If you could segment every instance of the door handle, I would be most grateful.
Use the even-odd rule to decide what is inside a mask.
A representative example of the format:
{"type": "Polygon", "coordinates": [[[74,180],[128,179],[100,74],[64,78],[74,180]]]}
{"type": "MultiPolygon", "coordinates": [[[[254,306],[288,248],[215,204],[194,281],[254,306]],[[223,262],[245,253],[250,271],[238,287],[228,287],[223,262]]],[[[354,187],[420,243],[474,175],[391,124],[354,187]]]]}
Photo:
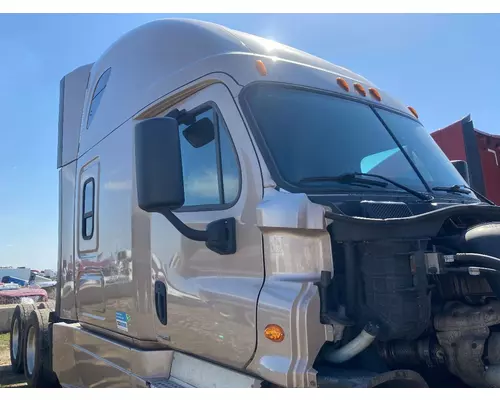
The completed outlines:
{"type": "Polygon", "coordinates": [[[167,325],[167,321],[166,298],[166,284],[162,281],[155,281],[155,307],[157,316],[159,320],[163,325],[167,325]]]}

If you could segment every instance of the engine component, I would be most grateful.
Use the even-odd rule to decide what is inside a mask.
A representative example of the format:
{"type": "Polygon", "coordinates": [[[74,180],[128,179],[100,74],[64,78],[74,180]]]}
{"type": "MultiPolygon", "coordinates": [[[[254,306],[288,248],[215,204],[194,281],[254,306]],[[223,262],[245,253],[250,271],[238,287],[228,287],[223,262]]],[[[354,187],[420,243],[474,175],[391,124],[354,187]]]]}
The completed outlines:
{"type": "MultiPolygon", "coordinates": [[[[431,274],[434,275],[442,273],[445,265],[445,257],[443,254],[434,252],[423,253],[423,260],[427,274],[431,274]]],[[[414,255],[412,258],[412,262],[418,262],[419,260],[414,255]]],[[[419,256],[422,257],[422,255],[418,254],[417,257],[419,256]]]]}
{"type": "Polygon", "coordinates": [[[416,341],[396,341],[385,343],[380,343],[379,348],[379,353],[384,360],[391,366],[418,367],[424,365],[429,368],[437,367],[445,364],[445,355],[443,350],[436,340],[428,336],[427,338],[416,341]]]}
{"type": "Polygon", "coordinates": [[[473,387],[487,387],[491,386],[486,379],[486,370],[483,360],[483,356],[487,340],[490,334],[490,327],[500,323],[500,302],[496,300],[481,306],[472,306],[457,302],[451,302],[446,304],[442,312],[435,316],[434,323],[437,338],[446,355],[446,365],[450,372],[457,376],[464,382],[473,387]]]}
{"type": "MultiPolygon", "coordinates": [[[[459,253],[449,256],[452,260],[450,262],[454,268],[446,268],[446,272],[463,273],[467,273],[474,277],[482,274],[488,276],[496,282],[500,279],[500,259],[498,258],[483,254],[469,253],[459,253]]],[[[498,297],[500,297],[500,292],[496,292],[498,297]]],[[[496,286],[493,287],[498,291],[496,286]]]]}
{"type": "Polygon", "coordinates": [[[369,322],[364,328],[359,335],[345,345],[340,348],[331,351],[325,354],[324,358],[328,361],[335,363],[342,363],[347,361],[351,359],[371,345],[375,339],[379,331],[379,327],[375,324],[369,322]]]}
{"type": "Polygon", "coordinates": [[[498,271],[500,271],[500,259],[489,255],[473,253],[458,253],[452,256],[452,262],[457,262],[461,264],[467,264],[478,265],[498,271]]]}
{"type": "MultiPolygon", "coordinates": [[[[496,222],[494,223],[485,223],[474,226],[466,230],[462,236],[459,247],[461,252],[474,253],[491,256],[498,258],[500,257],[500,246],[497,245],[500,243],[500,223],[496,222]]],[[[500,274],[488,274],[486,277],[491,288],[498,298],[500,298],[500,274]]]]}
{"type": "Polygon", "coordinates": [[[442,312],[435,316],[434,321],[434,326],[436,331],[443,332],[458,330],[470,329],[480,327],[488,327],[500,324],[500,301],[495,300],[481,306],[471,306],[458,302],[450,302],[446,304],[442,312]]]}
{"type": "Polygon", "coordinates": [[[320,321],[322,324],[333,325],[341,325],[348,326],[355,325],[353,321],[343,315],[339,311],[338,292],[335,286],[336,282],[332,278],[331,272],[323,270],[320,276],[320,281],[316,283],[320,299],[320,321]],[[334,295],[329,296],[329,288],[334,295]]]}
{"type": "Polygon", "coordinates": [[[495,296],[490,287],[487,280],[481,276],[469,276],[461,274],[445,274],[435,278],[434,282],[441,298],[446,301],[466,299],[465,300],[470,303],[476,303],[484,301],[487,298],[495,296]]]}
{"type": "Polygon", "coordinates": [[[403,339],[410,340],[417,339],[429,325],[431,313],[430,300],[424,257],[424,252],[420,250],[425,248],[426,241],[422,240],[407,241],[399,240],[385,240],[387,241],[367,242],[358,244],[359,263],[364,287],[364,293],[361,310],[363,317],[363,321],[374,321],[380,325],[380,333],[377,340],[386,341],[397,339],[403,339]],[[420,253],[420,257],[414,256],[420,253]]]}
{"type": "MultiPolygon", "coordinates": [[[[471,223],[477,223],[482,219],[470,214],[460,219],[460,224],[441,226],[433,219],[419,221],[421,230],[417,229],[417,217],[408,218],[408,222],[415,222],[415,228],[394,232],[398,224],[395,220],[348,220],[343,216],[332,217],[335,223],[330,225],[335,259],[335,277],[338,281],[340,304],[345,305],[346,315],[360,327],[370,321],[379,325],[380,329],[375,342],[379,351],[378,357],[363,349],[360,358],[365,357],[381,368],[410,368],[421,372],[432,381],[436,376],[451,380],[460,379],[461,383],[473,387],[500,387],[500,333],[496,334],[500,325],[500,223],[491,223],[467,227],[471,223]],[[436,227],[435,233],[431,232],[431,225],[436,227]],[[433,297],[431,315],[431,292],[433,297]],[[376,230],[376,225],[385,231],[376,230]]],[[[338,363],[351,358],[342,356],[342,348],[324,355],[325,360],[338,363]]],[[[368,339],[364,334],[345,345],[346,349],[355,344],[358,338],[368,339]]],[[[350,377],[342,381],[350,381],[350,377]]]]}

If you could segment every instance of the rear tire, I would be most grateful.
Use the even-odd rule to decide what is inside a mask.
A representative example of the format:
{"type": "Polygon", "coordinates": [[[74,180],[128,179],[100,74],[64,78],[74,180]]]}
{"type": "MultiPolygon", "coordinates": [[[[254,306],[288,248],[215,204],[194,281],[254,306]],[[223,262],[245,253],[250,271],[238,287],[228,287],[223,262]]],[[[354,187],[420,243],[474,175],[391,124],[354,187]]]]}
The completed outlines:
{"type": "Polygon", "coordinates": [[[28,320],[24,334],[24,351],[23,364],[25,377],[27,382],[30,387],[58,387],[58,380],[51,367],[51,347],[49,327],[49,319],[50,309],[36,309],[31,312],[28,320]]]}
{"type": "Polygon", "coordinates": [[[30,314],[35,308],[35,304],[18,304],[16,307],[11,320],[10,339],[10,352],[11,368],[14,373],[23,373],[23,351],[24,347],[23,342],[24,334],[26,325],[30,314]]]}
{"type": "Polygon", "coordinates": [[[50,307],[48,303],[49,302],[41,302],[43,303],[39,303],[36,308],[40,310],[43,309],[49,309],[50,311],[50,307]]]}

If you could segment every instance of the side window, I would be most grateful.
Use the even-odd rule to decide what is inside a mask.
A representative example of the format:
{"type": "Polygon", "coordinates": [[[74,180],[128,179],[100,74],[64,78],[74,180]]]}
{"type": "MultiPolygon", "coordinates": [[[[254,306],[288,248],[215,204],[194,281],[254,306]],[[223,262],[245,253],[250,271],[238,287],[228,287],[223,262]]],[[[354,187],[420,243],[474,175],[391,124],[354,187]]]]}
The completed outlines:
{"type": "MultiPolygon", "coordinates": [[[[219,123],[219,141],[221,158],[222,178],[223,192],[224,198],[224,203],[231,203],[237,200],[240,186],[240,180],[239,167],[236,156],[230,136],[223,123],[219,123]]],[[[217,115],[218,119],[220,119],[217,115]]]]}
{"type": "Polygon", "coordinates": [[[240,186],[240,179],[239,166],[231,139],[222,119],[214,108],[208,107],[199,111],[189,125],[181,124],[179,130],[183,163],[183,174],[185,189],[185,206],[218,206],[234,202],[237,198],[240,186]]]}
{"type": "Polygon", "coordinates": [[[90,178],[85,181],[83,188],[82,211],[82,236],[84,240],[89,240],[93,237],[94,231],[94,225],[95,217],[94,219],[95,203],[95,183],[94,178],[90,178]]]}
{"type": "Polygon", "coordinates": [[[99,106],[111,72],[111,68],[108,68],[101,76],[98,81],[94,90],[94,95],[93,93],[91,104],[89,108],[89,111],[87,119],[87,129],[89,128],[99,106]]]}

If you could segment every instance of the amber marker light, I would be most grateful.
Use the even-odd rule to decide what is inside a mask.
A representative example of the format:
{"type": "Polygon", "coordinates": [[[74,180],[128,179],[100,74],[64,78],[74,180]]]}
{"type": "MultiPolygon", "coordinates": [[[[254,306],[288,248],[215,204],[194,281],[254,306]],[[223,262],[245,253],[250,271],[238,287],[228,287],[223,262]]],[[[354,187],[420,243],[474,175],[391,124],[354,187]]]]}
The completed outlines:
{"type": "Polygon", "coordinates": [[[418,114],[414,108],[410,106],[408,106],[409,111],[418,119],[418,117],[419,119],[418,114]]]}
{"type": "Polygon", "coordinates": [[[266,338],[274,342],[282,342],[284,339],[285,335],[284,331],[279,325],[273,324],[268,324],[264,330],[264,334],[266,338]]]}
{"type": "Polygon", "coordinates": [[[349,92],[349,86],[345,79],[339,77],[338,79],[337,77],[337,84],[343,89],[348,92],[349,92]]]}
{"type": "Polygon", "coordinates": [[[358,93],[364,97],[366,97],[367,94],[366,91],[363,86],[359,83],[355,83],[354,86],[354,87],[358,93]]]}
{"type": "Polygon", "coordinates": [[[382,99],[380,94],[377,89],[371,88],[370,87],[369,91],[373,98],[374,97],[376,100],[381,101],[381,99],[382,99]]]}
{"type": "Polygon", "coordinates": [[[263,61],[261,60],[257,60],[256,63],[256,68],[260,75],[262,76],[266,76],[267,74],[267,69],[263,61]]]}

